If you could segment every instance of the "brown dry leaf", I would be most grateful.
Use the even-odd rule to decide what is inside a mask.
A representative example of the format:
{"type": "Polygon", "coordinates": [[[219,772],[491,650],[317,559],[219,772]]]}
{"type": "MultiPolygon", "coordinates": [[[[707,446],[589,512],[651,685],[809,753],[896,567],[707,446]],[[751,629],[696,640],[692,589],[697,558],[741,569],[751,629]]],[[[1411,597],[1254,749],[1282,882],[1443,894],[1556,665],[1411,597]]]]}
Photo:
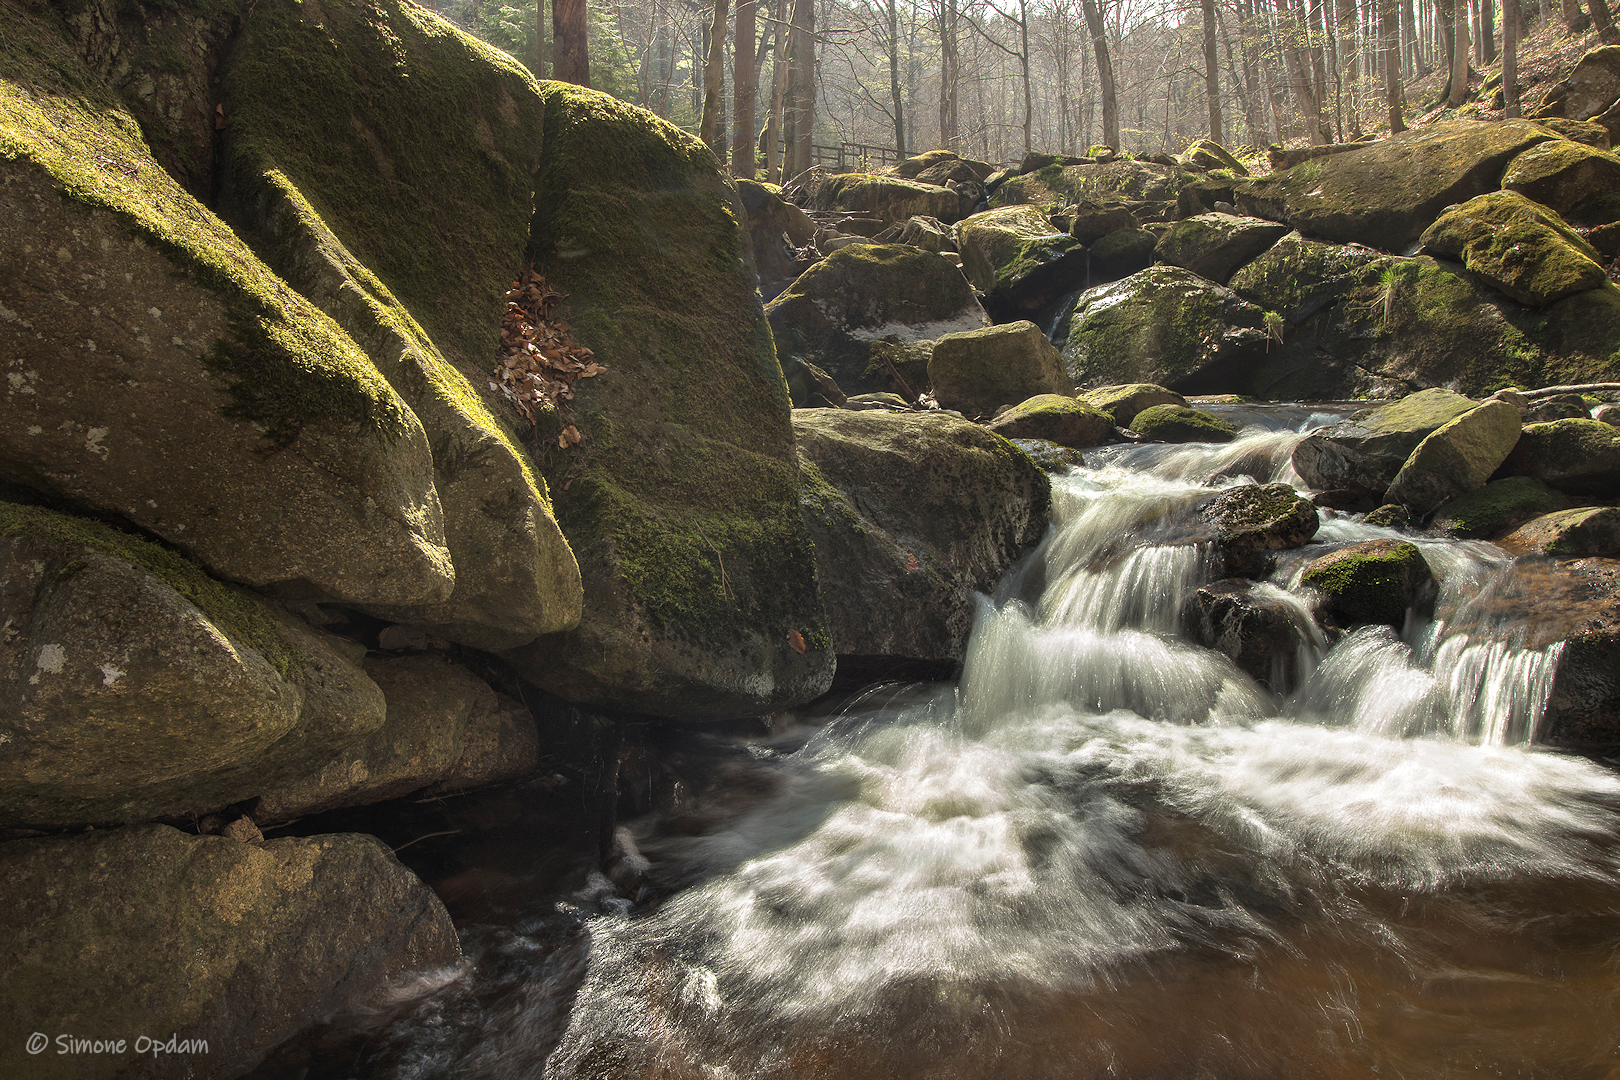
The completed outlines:
{"type": "Polygon", "coordinates": [[[796,653],[803,654],[806,650],[806,644],[804,639],[798,630],[789,630],[787,634],[787,640],[789,645],[796,653]]]}
{"type": "Polygon", "coordinates": [[[566,449],[571,446],[576,445],[582,441],[582,437],[574,425],[569,425],[558,435],[558,446],[566,449]]]}
{"type": "MultiPolygon", "coordinates": [[[[497,381],[493,384],[532,422],[537,409],[573,399],[572,384],[580,378],[592,377],[608,369],[594,361],[594,353],[574,340],[566,323],[551,318],[551,309],[565,297],[552,288],[529,264],[509,290],[501,329],[498,362],[492,373],[497,381]]],[[[577,445],[582,438],[571,424],[559,438],[559,447],[577,445]]]]}

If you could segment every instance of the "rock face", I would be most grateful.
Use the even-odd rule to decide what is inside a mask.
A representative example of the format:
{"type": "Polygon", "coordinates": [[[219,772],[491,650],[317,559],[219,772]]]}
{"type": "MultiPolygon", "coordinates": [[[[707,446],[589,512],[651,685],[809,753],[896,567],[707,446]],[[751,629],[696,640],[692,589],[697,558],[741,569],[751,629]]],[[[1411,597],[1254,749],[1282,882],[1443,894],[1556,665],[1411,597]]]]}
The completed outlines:
{"type": "Polygon", "coordinates": [[[707,148],[672,126],[599,93],[561,84],[545,85],[545,159],[537,178],[532,254],[554,288],[568,295],[568,322],[609,372],[579,382],[572,408],[582,444],[546,457],[559,521],[580,563],[586,611],[577,630],[544,636],[507,657],[523,677],[572,701],[674,717],[698,719],[756,715],[816,697],[831,683],[832,652],[814,644],[802,653],[792,643],[827,639],[810,544],[801,518],[788,393],[774,354],[733,192],[707,148]]]}
{"type": "Polygon", "coordinates": [[[1226,572],[1232,576],[1258,577],[1269,572],[1274,552],[1302,547],[1314,537],[1321,523],[1316,506],[1285,484],[1238,486],[1220,494],[1201,512],[1215,532],[1215,542],[1222,555],[1226,572]]]}
{"type": "Polygon", "coordinates": [[[1502,191],[1484,195],[1449,209],[1423,233],[1422,241],[1429,254],[1460,259],[1465,267],[1514,299],[1531,306],[1544,307],[1573,294],[1602,286],[1608,281],[1597,252],[1552,213],[1516,192],[1502,191]]]}
{"type": "Polygon", "coordinates": [[[1146,381],[1187,393],[1228,391],[1235,374],[1265,346],[1263,311],[1228,290],[1184,269],[1158,266],[1082,293],[1068,317],[1061,321],[1064,361],[1077,386],[1146,381]]]}
{"type": "Polygon", "coordinates": [[[737,178],[735,184],[746,216],[762,298],[767,302],[779,295],[816,261],[813,246],[816,224],[796,205],[785,200],[769,186],[749,179],[737,178]]]}
{"type": "Polygon", "coordinates": [[[194,836],[154,823],[55,839],[14,841],[0,846],[0,884],[8,900],[0,920],[0,1039],[19,1049],[33,1031],[127,1040],[126,1052],[103,1055],[43,1053],[28,1064],[35,1075],[67,1078],[187,1074],[188,1068],[210,1076],[235,1076],[251,1068],[277,1043],[336,1012],[382,1006],[389,981],[410,972],[450,965],[460,954],[454,929],[439,899],[371,836],[334,835],[251,844],[216,836],[194,836]],[[163,1058],[133,1044],[142,1033],[164,1040],[206,1040],[207,1051],[163,1058]]]}
{"type": "Polygon", "coordinates": [[[207,814],[312,771],[339,748],[364,737],[384,723],[384,696],[334,640],[210,578],[193,564],[172,552],[99,523],[12,504],[0,504],[0,599],[8,630],[0,652],[7,691],[0,698],[0,740],[6,765],[0,784],[0,825],[56,828],[207,814]]]}
{"type": "Polygon", "coordinates": [[[1564,419],[1552,422],[1525,425],[1518,443],[1499,469],[1497,476],[1524,476],[1539,480],[1560,491],[1572,495],[1589,495],[1604,498],[1620,496],[1620,430],[1600,421],[1589,419],[1564,419]]]}
{"type": "Polygon", "coordinates": [[[1323,592],[1329,613],[1346,625],[1387,624],[1399,630],[1404,624],[1408,611],[1433,584],[1433,576],[1417,545],[1397,540],[1374,540],[1351,545],[1312,561],[1302,572],[1301,582],[1323,592]]]}
{"type": "Polygon", "coordinates": [[[1114,425],[1108,415],[1088,404],[1062,394],[1042,394],[1028,399],[1000,414],[986,427],[1007,439],[1034,439],[1069,447],[1090,447],[1099,445],[1106,440],[1114,425]]]}
{"type": "Polygon", "coordinates": [[[1073,288],[1084,279],[1086,251],[1082,241],[1057,229],[1041,210],[1021,205],[986,211],[963,220],[958,231],[964,272],[970,282],[984,293],[987,310],[999,315],[1035,310],[1073,288]]]}
{"type": "Polygon", "coordinates": [[[1058,353],[1035,324],[1024,321],[943,336],[935,342],[927,370],[940,405],[972,417],[993,415],[1003,406],[1042,394],[1071,395],[1074,389],[1058,353]]]}
{"type": "Polygon", "coordinates": [[[1348,152],[1312,159],[1276,175],[1247,182],[1238,193],[1238,208],[1247,214],[1284,221],[1304,233],[1343,243],[1356,242],[1396,253],[1412,244],[1445,207],[1496,190],[1505,165],[1521,152],[1555,136],[1526,120],[1508,120],[1491,124],[1460,122],[1424,126],[1348,152]]]}
{"type": "Polygon", "coordinates": [[[1482,487],[1510,453],[1519,439],[1521,424],[1517,408],[1505,401],[1489,401],[1440,426],[1418,444],[1391,483],[1384,500],[1402,504],[1417,515],[1427,514],[1445,502],[1482,487]]]}
{"type": "Polygon", "coordinates": [[[1620,507],[1589,507],[1565,510],[1539,517],[1525,524],[1503,539],[1504,546],[1526,550],[1538,554],[1567,558],[1620,555],[1620,507]]]}
{"type": "Polygon", "coordinates": [[[1291,230],[1287,226],[1256,218],[1247,218],[1221,213],[1207,213],[1186,218],[1172,226],[1157,243],[1156,255],[1163,262],[1187,269],[1224,285],[1235,271],[1261,254],[1291,230]]]}
{"type": "Polygon", "coordinates": [[[1479,489],[1447,501],[1434,511],[1429,526],[1465,539],[1496,537],[1510,532],[1526,521],[1569,507],[1569,499],[1540,481],[1529,477],[1518,476],[1491,481],[1479,489]]]}
{"type": "Polygon", "coordinates": [[[1550,209],[1567,221],[1585,225],[1600,225],[1620,218],[1620,201],[1614,198],[1620,188],[1620,156],[1567,140],[1556,140],[1533,147],[1516,157],[1503,175],[1502,186],[1550,209]]]}
{"type": "Polygon", "coordinates": [[[944,256],[901,245],[854,245],[840,249],[809,270],[766,308],[783,369],[794,360],[805,360],[827,371],[847,394],[892,390],[888,369],[874,352],[874,343],[929,341],[949,333],[979,329],[990,322],[962,272],[944,256]]]}
{"type": "Polygon", "coordinates": [[[1050,502],[1049,480],[1025,452],[977,425],[946,416],[802,409],[793,413],[802,469],[802,506],[812,533],[834,645],[842,661],[909,660],[960,663],[973,618],[973,594],[990,588],[1021,553],[1036,543],[1044,531],[1050,502]]]}
{"type": "Polygon", "coordinates": [[[1444,389],[1430,389],[1409,396],[1396,403],[1353,415],[1350,419],[1313,432],[1296,447],[1291,463],[1307,485],[1316,490],[1354,490],[1377,496],[1386,490],[1417,445],[1432,432],[1476,407],[1476,402],[1444,389]]]}

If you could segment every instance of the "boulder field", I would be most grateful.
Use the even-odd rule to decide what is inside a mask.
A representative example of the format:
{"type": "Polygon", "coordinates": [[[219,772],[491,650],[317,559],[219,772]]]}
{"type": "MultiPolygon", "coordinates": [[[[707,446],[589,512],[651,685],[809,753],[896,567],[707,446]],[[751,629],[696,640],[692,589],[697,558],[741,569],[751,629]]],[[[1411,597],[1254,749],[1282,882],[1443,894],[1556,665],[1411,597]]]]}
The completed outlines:
{"type": "MultiPolygon", "coordinates": [[[[1620,435],[1582,400],[1493,390],[1610,380],[1620,351],[1620,293],[1607,279],[1615,157],[1593,132],[1532,121],[1440,125],[1252,179],[1223,148],[1203,141],[1176,160],[1034,154],[1009,170],[934,150],[878,174],[813,174],[789,188],[729,179],[707,147],[670,124],[599,92],[534,80],[518,62],[400,0],[13,3],[0,42],[0,706],[0,1062],[37,1030],[115,1038],[149,1028],[225,1049],[179,1066],[198,1076],[235,1077],[321,1017],[378,1008],[461,958],[445,903],[375,837],[320,829],[321,814],[529,781],[577,749],[600,773],[587,797],[611,811],[622,727],[755,723],[864,680],[952,673],[962,662],[975,604],[1046,532],[1054,471],[1103,442],[1230,441],[1236,428],[1189,394],[1390,399],[1299,443],[1298,485],[1238,486],[1197,509],[1228,578],[1198,592],[1183,618],[1262,684],[1285,683],[1292,643],[1325,631],[1254,581],[1313,540],[1323,507],[1374,509],[1418,526],[1578,562],[1559,587],[1599,609],[1619,552],[1620,435]]],[[[1619,634],[1599,611],[1574,633],[1549,706],[1548,740],[1587,750],[1620,740],[1619,634]]],[[[1401,541],[1311,564],[1326,629],[1397,618],[1428,586],[1401,541]]],[[[131,1075],[132,1060],[107,1056],[94,1075],[131,1075]]]]}

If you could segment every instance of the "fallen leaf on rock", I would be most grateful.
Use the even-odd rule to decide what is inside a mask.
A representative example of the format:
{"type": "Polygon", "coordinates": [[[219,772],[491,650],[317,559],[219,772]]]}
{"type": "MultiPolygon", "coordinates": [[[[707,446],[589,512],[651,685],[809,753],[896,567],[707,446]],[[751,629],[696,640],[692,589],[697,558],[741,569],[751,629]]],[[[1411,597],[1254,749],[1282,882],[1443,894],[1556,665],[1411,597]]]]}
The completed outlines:
{"type": "MultiPolygon", "coordinates": [[[[579,378],[592,377],[608,369],[594,360],[593,352],[576,341],[566,323],[551,317],[551,310],[565,298],[550,286],[532,265],[527,265],[506,295],[507,303],[500,330],[498,363],[492,373],[501,392],[532,422],[536,410],[570,400],[574,396],[573,385],[579,378]]],[[[565,448],[580,443],[582,439],[572,424],[558,439],[558,445],[565,448]]]]}
{"type": "Polygon", "coordinates": [[[806,650],[806,644],[802,635],[796,630],[789,630],[787,634],[787,640],[789,645],[796,653],[803,654],[806,650]]]}

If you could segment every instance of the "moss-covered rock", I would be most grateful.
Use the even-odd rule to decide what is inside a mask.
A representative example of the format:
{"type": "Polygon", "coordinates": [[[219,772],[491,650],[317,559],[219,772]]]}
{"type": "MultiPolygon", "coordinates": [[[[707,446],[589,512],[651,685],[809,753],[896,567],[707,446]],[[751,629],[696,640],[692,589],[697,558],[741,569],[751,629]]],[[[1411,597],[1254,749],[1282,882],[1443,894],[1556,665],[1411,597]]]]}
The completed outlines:
{"type": "Polygon", "coordinates": [[[383,1007],[401,976],[453,964],[460,955],[455,930],[438,898],[371,836],[335,835],[245,843],[219,836],[193,836],[162,825],[148,824],[69,837],[18,841],[0,846],[0,886],[7,898],[0,925],[0,1033],[15,1057],[33,1031],[124,1042],[122,1051],[100,1054],[41,1054],[28,1060],[27,1072],[44,1078],[107,1078],[138,1075],[240,1076],[283,1040],[335,1014],[383,1007]],[[140,1037],[191,1044],[194,1052],[155,1053],[136,1042],[140,1037]]]}
{"type": "Polygon", "coordinates": [[[1181,155],[1182,160],[1187,164],[1203,170],[1225,169],[1237,177],[1248,177],[1249,171],[1224,147],[1211,139],[1199,139],[1193,141],[1181,155]]]}
{"type": "Polygon", "coordinates": [[[1538,118],[1537,122],[1540,126],[1566,139],[1604,151],[1611,150],[1611,140],[1609,130],[1601,124],[1593,121],[1580,121],[1557,117],[1538,118]]]}
{"type": "Polygon", "coordinates": [[[1432,255],[1461,259],[1465,267],[1514,299],[1531,306],[1544,307],[1570,295],[1601,286],[1608,280],[1597,253],[1552,212],[1516,192],[1500,190],[1447,209],[1422,235],[1423,248],[1432,255]]]}
{"type": "Polygon", "coordinates": [[[1098,387],[1081,393],[1078,398],[1106,413],[1117,427],[1130,428],[1137,414],[1149,407],[1166,404],[1184,406],[1188,403],[1183,396],[1164,387],[1148,383],[1133,383],[1098,387]]]}
{"type": "Polygon", "coordinates": [[[1516,157],[1509,165],[1502,179],[1502,188],[1514,191],[1550,209],[1568,221],[1587,226],[1605,224],[1620,219],[1620,156],[1567,140],[1557,140],[1533,147],[1516,157]]]}
{"type": "Polygon", "coordinates": [[[1594,419],[1565,419],[1551,422],[1526,425],[1516,446],[1498,470],[1497,476],[1526,476],[1539,480],[1564,493],[1605,498],[1620,496],[1620,429],[1594,419]]]}
{"type": "Polygon", "coordinates": [[[1156,254],[1160,261],[1185,268],[1224,285],[1238,269],[1260,255],[1290,231],[1288,226],[1256,218],[1247,218],[1221,213],[1208,213],[1187,218],[1175,224],[1157,241],[1156,254]]]}
{"type": "Polygon", "coordinates": [[[998,415],[986,427],[1008,439],[1034,439],[1069,447],[1090,447],[1099,445],[1106,440],[1113,426],[1110,417],[1093,406],[1066,395],[1056,394],[1043,394],[1028,399],[998,415]]]}
{"type": "Polygon", "coordinates": [[[1425,515],[1447,501],[1482,487],[1510,453],[1519,438],[1521,422],[1517,409],[1506,401],[1492,400],[1447,422],[1420,441],[1388,487],[1384,501],[1400,503],[1417,515],[1425,515]]]}
{"type": "Polygon", "coordinates": [[[1101,283],[1116,281],[1152,266],[1158,237],[1151,231],[1138,226],[1112,232],[1097,240],[1087,248],[1082,283],[1088,288],[1101,283]]]}
{"type": "Polygon", "coordinates": [[[1182,268],[1152,267],[1115,283],[1088,290],[1078,298],[1071,313],[1059,323],[1064,361],[1077,386],[1090,386],[1134,382],[1152,382],[1182,392],[1222,392],[1234,389],[1235,373],[1265,347],[1264,313],[1228,290],[1182,268]]]}
{"type": "Polygon", "coordinates": [[[569,450],[549,449],[542,457],[562,528],[578,558],[586,597],[580,626],[506,655],[524,678],[571,700],[653,714],[702,719],[758,714],[814,697],[829,686],[833,664],[816,586],[814,558],[801,516],[788,394],[754,282],[748,241],[733,189],[706,146],[650,114],[580,87],[545,83],[545,157],[537,177],[532,255],[551,285],[569,297],[565,316],[609,372],[577,384],[573,415],[585,441],[569,450]]]}
{"type": "Polygon", "coordinates": [[[1200,511],[1215,533],[1215,544],[1221,553],[1226,573],[1234,576],[1257,577],[1269,572],[1274,552],[1302,547],[1314,537],[1321,524],[1316,506],[1286,484],[1234,486],[1216,497],[1200,511]]]}
{"type": "Polygon", "coordinates": [[[902,244],[920,248],[925,251],[940,253],[957,250],[958,242],[955,235],[955,230],[933,218],[915,216],[902,223],[896,224],[873,238],[876,242],[902,244]]]}
{"type": "Polygon", "coordinates": [[[992,208],[1023,203],[1049,208],[1073,202],[1114,195],[1145,201],[1174,200],[1180,187],[1196,175],[1171,166],[1132,160],[1119,160],[1098,164],[1050,165],[1033,173],[1008,180],[995,189],[988,202],[992,208]]]}
{"type": "Polygon", "coordinates": [[[201,568],[173,551],[91,520],[8,503],[0,505],[0,596],[8,630],[0,646],[6,692],[0,696],[0,739],[7,765],[0,779],[0,825],[56,828],[207,814],[318,770],[334,752],[363,738],[384,722],[383,696],[338,641],[209,577],[201,568]]]}
{"type": "Polygon", "coordinates": [[[1503,546],[1561,558],[1576,558],[1592,556],[1612,557],[1620,554],[1620,507],[1584,507],[1564,510],[1539,517],[1524,524],[1502,540],[1503,546]]]}
{"type": "Polygon", "coordinates": [[[1353,150],[1308,160],[1284,172],[1246,182],[1236,193],[1239,209],[1248,214],[1286,221],[1303,233],[1341,242],[1357,242],[1388,251],[1400,251],[1413,243],[1444,208],[1496,189],[1504,166],[1519,153],[1554,136],[1529,121],[1508,120],[1497,123],[1456,122],[1427,125],[1353,150]]]}
{"type": "MultiPolygon", "coordinates": [[[[972,178],[980,182],[984,181],[995,171],[995,167],[987,163],[963,158],[953,150],[936,149],[903,160],[887,170],[890,174],[906,179],[919,179],[923,174],[936,172],[942,168],[964,168],[972,178]]],[[[943,184],[942,181],[930,181],[943,184]]]]}
{"type": "Polygon", "coordinates": [[[1224,443],[1232,441],[1240,429],[1238,425],[1231,423],[1203,410],[1172,404],[1162,404],[1148,407],[1139,412],[1133,420],[1131,429],[1147,440],[1174,443],[1201,442],[1224,443]]]}
{"type": "Polygon", "coordinates": [[[796,205],[782,198],[773,186],[738,177],[735,183],[746,217],[761,294],[765,302],[775,298],[816,261],[812,246],[816,231],[815,223],[796,205]]]}
{"type": "Polygon", "coordinates": [[[1064,213],[1070,220],[1070,231],[1072,235],[1090,245],[1113,233],[1138,230],[1139,224],[1126,205],[1122,201],[1106,200],[1083,200],[1065,208],[1064,213]]]}
{"type": "Polygon", "coordinates": [[[1383,623],[1399,629],[1404,625],[1408,610],[1418,601],[1422,592],[1433,587],[1433,576],[1418,547],[1406,541],[1387,539],[1356,543],[1312,561],[1302,572],[1301,582],[1320,591],[1324,596],[1329,612],[1346,625],[1383,623]]]}
{"type": "Polygon", "coordinates": [[[969,417],[991,417],[1003,406],[1039,395],[1072,395],[1074,387],[1065,370],[1061,356],[1035,324],[1024,321],[944,336],[935,341],[927,372],[940,405],[960,412],[969,417]]]}
{"type": "Polygon", "coordinates": [[[1569,499],[1535,478],[1515,476],[1492,481],[1480,488],[1447,501],[1436,509],[1429,522],[1429,527],[1464,539],[1493,538],[1510,532],[1526,521],[1569,507],[1569,499]]]}
{"type": "Polygon", "coordinates": [[[942,187],[891,176],[861,173],[830,175],[814,190],[810,207],[817,210],[837,210],[874,216],[888,223],[900,222],[917,215],[932,217],[947,223],[953,223],[961,217],[960,199],[956,192],[942,187]]]}
{"type": "Polygon", "coordinates": [[[1299,669],[1302,646],[1320,642],[1320,631],[1275,586],[1261,585],[1237,577],[1201,585],[1182,608],[1182,626],[1189,639],[1226,655],[1256,682],[1279,695],[1290,692],[1303,672],[1299,669]]]}
{"type": "Polygon", "coordinates": [[[351,603],[432,603],[449,597],[454,581],[426,435],[415,416],[344,330],[270,271],[221,221],[202,207],[155,163],[132,118],[33,19],[19,19],[6,33],[0,116],[0,258],[21,288],[9,292],[0,331],[10,381],[0,408],[0,475],[127,519],[190,552],[221,576],[255,585],[301,589],[351,603]]]}
{"type": "Polygon", "coordinates": [[[1440,427],[1476,408],[1477,402],[1447,390],[1435,388],[1416,393],[1388,405],[1356,414],[1349,419],[1314,431],[1298,444],[1292,455],[1293,467],[1308,486],[1317,490],[1357,490],[1376,497],[1384,492],[1421,441],[1440,427]]]}
{"type": "Polygon", "coordinates": [[[1230,285],[1234,292],[1267,310],[1281,314],[1287,322],[1297,324],[1311,317],[1340,298],[1345,290],[1365,268],[1383,258],[1378,252],[1361,244],[1338,244],[1304,239],[1298,231],[1287,234],[1232,275],[1230,285]]]}
{"type": "Polygon", "coordinates": [[[945,334],[979,329],[990,322],[962,271],[946,257],[903,245],[858,245],[841,248],[806,272],[766,308],[783,368],[793,359],[804,359],[827,371],[847,394],[894,389],[885,359],[874,351],[874,342],[904,343],[933,340],[945,334]]]}
{"type": "Polygon", "coordinates": [[[971,283],[986,294],[984,303],[993,316],[1006,319],[1016,313],[1032,311],[1076,287],[1084,280],[1086,255],[1082,241],[1055,228],[1046,215],[1034,207],[1021,205],[986,211],[963,220],[957,230],[964,273],[971,283]]]}
{"type": "Polygon", "coordinates": [[[972,423],[941,415],[807,410],[793,413],[801,464],[801,496],[804,515],[813,535],[822,588],[841,665],[847,659],[961,662],[973,617],[974,593],[990,590],[1009,566],[1044,534],[1050,498],[1049,480],[1025,453],[1006,440],[972,423]]]}
{"type": "Polygon", "coordinates": [[[1616,101],[1620,101],[1620,47],[1611,45],[1589,50],[1576,65],[1568,78],[1550,88],[1534,114],[1538,117],[1560,117],[1575,120],[1591,120],[1605,114],[1616,101]]]}

